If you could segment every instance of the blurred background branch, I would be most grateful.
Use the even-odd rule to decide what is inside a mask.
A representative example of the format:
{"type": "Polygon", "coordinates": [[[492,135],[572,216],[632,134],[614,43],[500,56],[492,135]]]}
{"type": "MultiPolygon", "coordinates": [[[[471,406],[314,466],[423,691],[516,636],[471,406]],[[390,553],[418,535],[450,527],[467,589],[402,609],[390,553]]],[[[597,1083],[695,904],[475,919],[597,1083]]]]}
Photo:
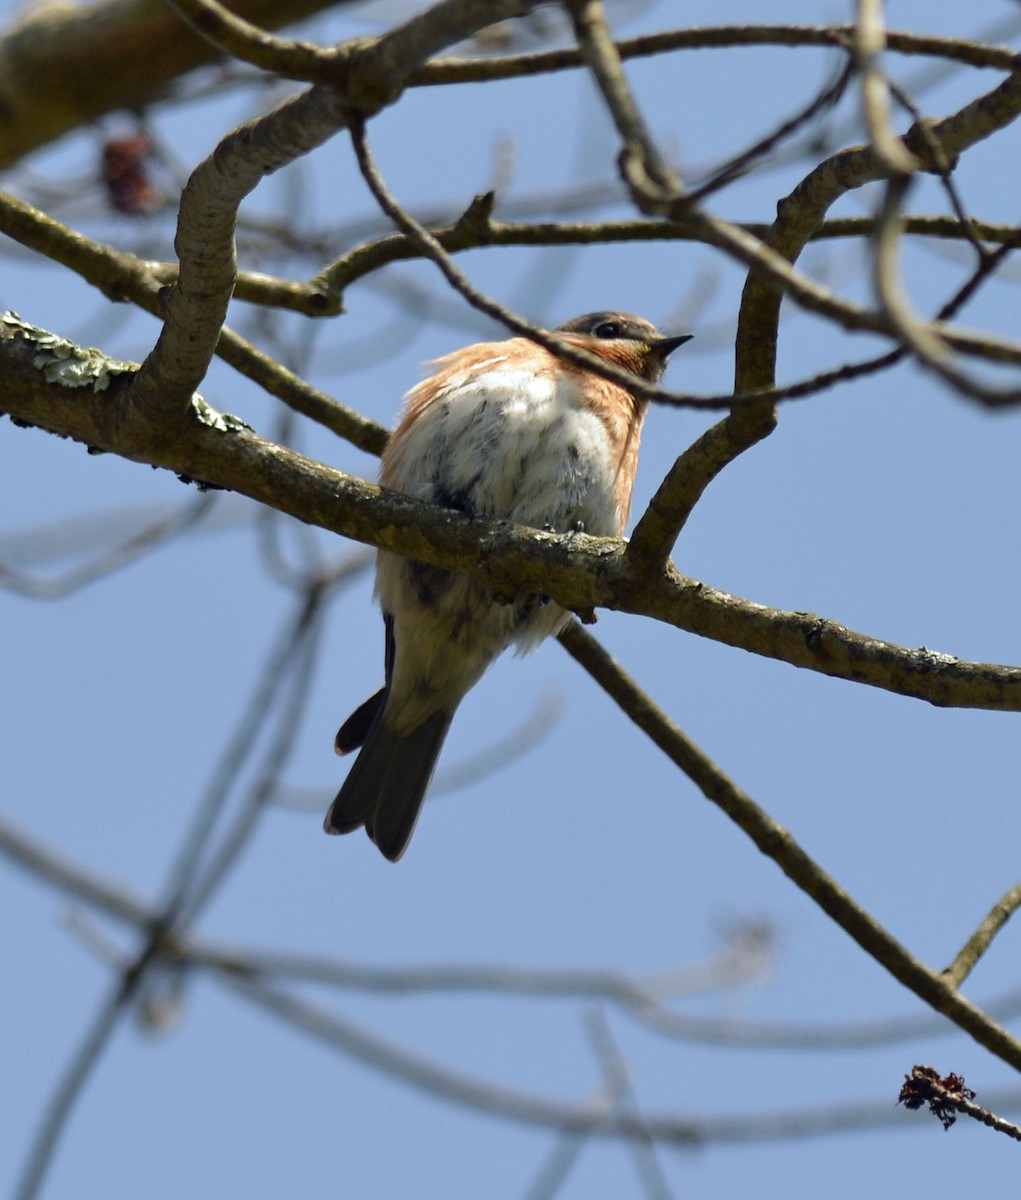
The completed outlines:
{"type": "MultiPolygon", "coordinates": [[[[149,366],[134,389],[63,394],[70,433],[88,412],[116,434],[145,412],[164,450],[195,389],[263,431],[249,472],[300,461],[326,481],[314,507],[255,504],[214,489],[182,502],[175,480],[6,425],[0,540],[7,718],[0,856],[32,877],[2,874],[4,935],[25,996],[0,1015],[12,1037],[16,1196],[111,1191],[111,1155],[139,1154],[131,1190],[157,1173],[140,1114],[177,1153],[169,1189],[334,1192],[337,1161],[353,1194],[599,1195],[745,1194],[748,1176],[721,1147],[764,1142],[795,1193],[802,1162],[783,1142],[819,1138],[800,1191],[862,1194],[833,1164],[833,1138],[913,1124],[884,1101],[916,1041],[939,1036],[1004,1086],[980,1088],[989,1111],[1017,1109],[1019,991],[1009,951],[1016,752],[1000,718],[946,707],[1019,708],[1013,550],[1015,412],[991,420],[952,395],[1011,410],[1018,395],[1016,133],[1021,91],[1017,14],[980,0],[967,37],[921,3],[903,14],[861,2],[851,23],[799,7],[798,23],[680,28],[673,5],[482,3],[180,3],[204,37],[154,0],[10,8],[0,41],[1,301],[73,345],[149,366]],[[393,501],[364,486],[417,360],[513,328],[539,338],[566,315],[623,306],[697,336],[649,423],[634,538],[613,551],[622,606],[654,620],[605,613],[598,641],[572,625],[560,639],[595,683],[573,691],[555,655],[499,668],[435,785],[435,832],[395,874],[314,832],[337,778],[328,747],[338,710],[384,667],[365,580],[373,556],[327,534],[346,504],[396,529],[393,501]],[[147,1078],[125,1032],[127,1015],[168,1042],[147,1078]],[[783,871],[759,860],[671,766],[681,768],[783,871]],[[206,1103],[195,1080],[223,1061],[231,1088],[206,1103]],[[663,1146],[717,1146],[713,1162],[663,1154],[663,1146]],[[793,880],[856,944],[801,905],[793,880]],[[716,745],[745,792],[701,748],[716,745]],[[961,994],[976,972],[986,1003],[961,994]],[[251,1167],[221,1151],[244,1143],[251,1167]],[[925,649],[937,638],[967,659],[925,649]],[[437,1174],[457,1159],[464,1182],[437,1174]]],[[[883,1178],[993,1179],[996,1163],[902,1148],[883,1178]]],[[[466,521],[457,534],[467,570],[502,568],[466,521]]],[[[455,524],[436,511],[404,525],[417,538],[455,524]]],[[[553,556],[515,561],[555,582],[553,556]]],[[[8,412],[22,383],[8,372],[8,412]]]]}

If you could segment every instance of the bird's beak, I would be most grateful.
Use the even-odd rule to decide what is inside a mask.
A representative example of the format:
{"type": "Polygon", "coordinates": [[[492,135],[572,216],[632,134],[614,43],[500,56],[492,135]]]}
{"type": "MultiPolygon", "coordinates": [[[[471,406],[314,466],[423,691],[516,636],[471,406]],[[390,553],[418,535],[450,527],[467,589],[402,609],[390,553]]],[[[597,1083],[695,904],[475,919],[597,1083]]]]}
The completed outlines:
{"type": "Polygon", "coordinates": [[[664,361],[672,352],[685,343],[691,340],[694,335],[679,335],[677,336],[661,338],[655,340],[650,343],[650,350],[664,361]]]}

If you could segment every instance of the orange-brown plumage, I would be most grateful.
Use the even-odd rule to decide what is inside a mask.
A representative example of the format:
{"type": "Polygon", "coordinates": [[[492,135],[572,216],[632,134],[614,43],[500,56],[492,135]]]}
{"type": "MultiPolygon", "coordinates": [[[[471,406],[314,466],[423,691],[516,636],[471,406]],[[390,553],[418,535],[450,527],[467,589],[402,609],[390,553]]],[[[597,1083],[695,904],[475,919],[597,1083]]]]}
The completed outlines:
{"type": "MultiPolygon", "coordinates": [[[[622,534],[629,511],[646,402],[627,388],[562,358],[526,338],[470,345],[435,362],[436,371],[408,392],[397,427],[384,452],[380,480],[384,486],[449,507],[561,532],[582,530],[600,537],[622,534]]],[[[509,603],[499,601],[478,581],[380,551],[376,585],[387,631],[386,686],[353,714],[337,734],[338,753],[364,746],[324,821],[327,832],[343,833],[363,825],[386,857],[396,862],[409,841],[431,773],[456,706],[500,651],[512,644],[526,651],[558,628],[568,615],[542,597],[528,596],[509,603]]],[[[578,317],[555,330],[564,340],[650,382],[661,376],[668,355],[688,337],[664,338],[651,324],[630,314],[607,312],[578,317]]]]}

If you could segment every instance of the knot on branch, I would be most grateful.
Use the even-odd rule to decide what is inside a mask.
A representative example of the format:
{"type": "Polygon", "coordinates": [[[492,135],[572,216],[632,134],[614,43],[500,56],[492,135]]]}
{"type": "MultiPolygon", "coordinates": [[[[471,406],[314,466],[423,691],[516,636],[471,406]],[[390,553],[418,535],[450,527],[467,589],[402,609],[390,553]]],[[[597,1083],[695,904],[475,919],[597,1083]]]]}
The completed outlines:
{"type": "Polygon", "coordinates": [[[396,102],[405,89],[406,66],[392,57],[389,47],[378,39],[364,38],[346,42],[332,78],[332,85],[341,96],[345,106],[365,119],[396,102]]]}
{"type": "Polygon", "coordinates": [[[460,245],[471,246],[486,243],[491,236],[491,220],[495,202],[495,191],[490,191],[474,197],[467,208],[452,227],[448,241],[448,249],[457,249],[460,245]]]}
{"type": "Polygon", "coordinates": [[[915,159],[919,170],[936,175],[947,175],[956,168],[959,158],[959,154],[950,155],[935,130],[936,122],[928,118],[918,118],[903,137],[903,145],[915,159]]]}

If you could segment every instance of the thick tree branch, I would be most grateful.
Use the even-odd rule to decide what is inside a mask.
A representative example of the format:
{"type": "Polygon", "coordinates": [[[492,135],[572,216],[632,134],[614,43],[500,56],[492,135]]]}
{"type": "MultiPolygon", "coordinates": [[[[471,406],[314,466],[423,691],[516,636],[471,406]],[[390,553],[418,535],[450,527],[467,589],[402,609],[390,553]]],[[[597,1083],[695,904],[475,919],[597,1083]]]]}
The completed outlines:
{"type": "MultiPolygon", "coordinates": [[[[181,19],[159,0],[109,0],[95,5],[34,4],[26,7],[18,23],[0,39],[0,167],[7,167],[30,152],[111,111],[136,108],[160,99],[170,83],[189,71],[214,61],[220,56],[206,41],[182,28],[181,19]]],[[[295,22],[328,7],[342,5],[351,0],[231,0],[235,13],[268,29],[295,22]]]]}
{"type": "MultiPolygon", "coordinates": [[[[162,311],[161,296],[164,283],[177,277],[176,265],[150,263],[132,254],[99,244],[71,230],[24,202],[0,193],[0,231],[72,270],[107,296],[118,301],[128,300],[152,315],[159,316],[162,311]]],[[[307,383],[227,327],[221,327],[214,353],[287,405],[370,453],[380,453],[389,431],[307,383]]]]}
{"type": "Polygon", "coordinates": [[[130,403],[149,419],[164,426],[182,418],[191,396],[201,383],[214,353],[234,287],[236,267],[234,232],[238,205],[265,175],[273,172],[323,143],[344,124],[344,110],[335,93],[316,87],[229,134],[192,175],[182,195],[175,244],[180,260],[179,277],[164,300],[165,324],[157,342],[134,381],[130,403]]]}
{"type": "MultiPolygon", "coordinates": [[[[158,100],[174,80],[219,58],[220,53],[205,37],[180,37],[181,18],[156,0],[110,0],[82,7],[34,5],[0,41],[0,167],[4,167],[75,128],[119,109],[133,109],[158,100]],[[71,67],[84,62],[90,64],[87,75],[71,67]]],[[[769,46],[845,47],[853,26],[805,27],[790,25],[731,25],[675,30],[623,40],[617,44],[624,59],[688,49],[769,46]]],[[[575,49],[487,59],[435,59],[411,71],[407,86],[431,86],[515,78],[581,67],[585,62],[575,49]]],[[[889,31],[886,47],[900,54],[929,56],[986,69],[1013,70],[1018,56],[1010,49],[956,39],[889,31]]],[[[266,31],[291,24],[325,8],[341,6],[348,0],[296,0],[286,5],[277,0],[232,0],[232,14],[266,31]]],[[[318,54],[310,56],[309,81],[319,78],[318,54]]],[[[289,62],[291,74],[301,78],[298,62],[289,62]]]]}
{"type": "Polygon", "coordinates": [[[184,477],[240,493],[310,524],[432,564],[464,571],[488,582],[497,594],[532,592],[551,595],[569,610],[606,607],[651,617],[707,638],[832,676],[877,687],[938,705],[1021,711],[1021,668],[967,662],[925,649],[907,649],[858,633],[810,613],[784,612],[735,597],[680,575],[672,566],[651,577],[629,561],[624,540],[550,534],[437,508],[345,475],[261,438],[244,428],[219,429],[191,407],[187,421],[173,431],[150,424],[122,404],[126,367],[104,376],[105,391],[46,381],[47,357],[21,324],[0,324],[0,361],[6,381],[2,407],[15,419],[133,460],[167,468],[184,477]]]}
{"type": "Polygon", "coordinates": [[[332,50],[310,42],[274,36],[236,14],[214,0],[166,0],[169,6],[198,34],[224,55],[283,77],[311,82],[324,82],[327,76],[342,70],[350,53],[357,49],[357,44],[349,43],[332,50]]]}
{"type": "Polygon", "coordinates": [[[321,145],[346,124],[353,113],[373,112],[398,98],[410,73],[440,48],[467,37],[494,20],[528,11],[538,0],[443,0],[378,38],[349,45],[341,75],[331,86],[316,86],[229,134],[192,174],[182,194],[175,245],[181,263],[178,279],[165,300],[165,323],[159,339],[134,379],[127,402],[148,420],[164,427],[181,420],[212,359],[234,286],[236,270],[234,235],[238,206],[263,178],[321,145]]]}
{"type": "Polygon", "coordinates": [[[286,78],[331,84],[344,92],[351,106],[368,113],[394,101],[404,85],[408,61],[418,66],[433,54],[471,36],[487,25],[523,15],[533,9],[540,0],[442,0],[381,38],[348,42],[331,49],[307,42],[271,36],[254,24],[238,17],[215,0],[168,0],[171,6],[203,37],[225,54],[286,78]]]}
{"type": "MultiPolygon", "coordinates": [[[[313,81],[317,86],[229,135],[192,176],[181,203],[177,263],[151,263],[88,241],[36,212],[0,197],[0,229],[79,274],[114,299],[127,299],[167,322],[156,348],[141,369],[43,334],[12,316],[0,319],[0,413],[104,451],[176,472],[185,482],[237,491],[267,506],[260,527],[279,526],[274,513],[477,578],[501,596],[535,591],[577,611],[605,605],[779,661],[934,704],[1021,712],[1021,668],[975,663],[880,641],[811,614],[767,608],[683,577],[668,558],[676,535],[712,477],[773,428],[776,402],[890,365],[909,352],[954,384],[953,352],[1021,364],[1021,345],[946,324],[1017,243],[1017,229],[979,233],[950,181],[956,153],[1012,121],[1021,109],[1021,59],[1008,50],[885,32],[880,3],[858,0],[858,24],[823,30],[755,27],[680,31],[614,44],[596,0],[571,0],[580,50],[467,63],[433,57],[487,23],[536,7],[537,0],[434,0],[396,30],[328,48],[276,37],[251,0],[168,0],[231,57],[313,81]],[[473,246],[601,242],[683,238],[713,247],[748,270],[731,397],[689,397],[633,386],[652,399],[695,406],[727,406],[731,413],[679,457],[630,542],[550,534],[417,503],[303,457],[210,409],[195,393],[215,352],[300,411],[367,449],[380,450],[387,432],[313,389],[223,325],[232,297],[315,316],[340,314],[343,287],[397,259],[428,256],[464,296],[514,329],[556,348],[556,341],[493,302],[452,265],[450,255],[473,246]],[[492,220],[491,197],[481,198],[452,226],[430,233],[388,194],[358,137],[366,119],[414,86],[578,67],[584,61],[601,86],[620,131],[631,194],[652,221],[514,227],[492,220]],[[871,144],[835,155],[804,180],[771,226],[719,221],[696,203],[761,161],[790,131],[819,116],[839,82],[723,166],[700,191],[686,193],[631,97],[622,63],[629,55],[706,45],[838,46],[844,62],[856,48],[871,144]],[[234,229],[239,205],[264,176],[308,152],[350,125],[369,185],[403,232],[351,252],[306,284],[236,271],[234,229]],[[845,331],[877,331],[895,347],[883,356],[774,388],[777,323],[783,294],[845,331]],[[882,71],[890,52],[921,54],[1011,72],[1007,82],[942,122],[928,123],[882,71]],[[934,323],[916,314],[899,292],[897,246],[912,222],[920,233],[972,240],[980,263],[934,323]],[[810,239],[863,235],[874,239],[877,297],[872,308],[851,302],[794,264],[810,239]],[[903,214],[900,175],[916,169],[940,174],[958,220],[949,223],[903,214]],[[886,181],[887,204],[876,221],[828,221],[833,201],[868,180],[886,181]],[[890,96],[912,112],[916,126],[898,140],[890,121],[890,96]],[[980,243],[985,236],[1002,244],[994,254],[980,243]]],[[[127,1003],[172,990],[160,980],[203,968],[248,999],[374,1069],[473,1108],[577,1134],[699,1143],[857,1126],[863,1114],[772,1114],[762,1121],[621,1113],[618,1063],[605,1056],[613,1086],[586,1105],[550,1099],[459,1075],[358,1028],[280,985],[289,966],[296,979],[339,982],[320,961],[236,955],[191,938],[188,925],[243,845],[258,807],[274,792],[281,757],[289,751],[313,653],[310,634],[294,685],[238,820],[215,848],[207,835],[227,793],[218,786],[244,764],[229,745],[163,905],[150,906],[0,830],[0,850],[142,933],[144,945],[129,958],[107,946],[118,986],[54,1098],[28,1169],[26,1195],[35,1190],[71,1101],[127,1003]],[[195,877],[200,849],[213,867],[195,877]]],[[[560,639],[623,709],[742,831],[891,975],[1001,1058],[1021,1068],[1021,1044],[960,994],[961,983],[1021,900],[1021,887],[1004,896],[942,975],[915,959],[659,710],[598,645],[572,625],[560,639]]],[[[305,598],[310,623],[328,583],[307,535],[287,582],[305,598]]],[[[30,81],[4,70],[4,54],[22,49],[15,38],[0,44],[0,110],[11,94],[21,102],[21,126],[33,107],[30,81]]],[[[119,45],[107,78],[83,81],[87,107],[124,94],[125,50],[119,45]]],[[[652,1025],[656,1003],[637,986],[596,981],[652,1025]]],[[[166,94],[154,56],[135,51],[147,79],[133,81],[141,105],[166,94]]],[[[83,57],[95,72],[105,60],[64,32],[63,63],[69,80],[83,57]]],[[[355,969],[345,984],[400,990],[409,980],[355,969]]],[[[142,10],[154,0],[121,0],[84,10],[88,18],[142,10]]],[[[325,239],[304,232],[275,246],[320,251],[325,239]]],[[[61,125],[47,110],[48,96],[39,98],[43,141],[61,125]]],[[[0,113],[0,157],[18,150],[0,113]]],[[[585,979],[548,976],[545,986],[586,986],[585,979]]],[[[1014,396],[970,391],[988,404],[1014,396]]],[[[262,681],[283,682],[272,659],[262,681]]],[[[246,717],[237,744],[256,733],[246,717]]],[[[271,572],[283,562],[263,546],[271,572]]]]}

